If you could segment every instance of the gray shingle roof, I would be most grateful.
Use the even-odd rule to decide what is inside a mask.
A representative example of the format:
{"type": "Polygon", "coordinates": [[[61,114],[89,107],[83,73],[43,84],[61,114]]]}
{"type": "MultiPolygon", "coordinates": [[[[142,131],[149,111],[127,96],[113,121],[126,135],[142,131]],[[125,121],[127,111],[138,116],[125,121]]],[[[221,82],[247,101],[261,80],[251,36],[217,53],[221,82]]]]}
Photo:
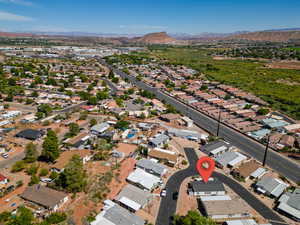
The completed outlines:
{"type": "Polygon", "coordinates": [[[266,176],[257,182],[256,186],[263,188],[266,191],[272,194],[273,196],[278,197],[282,194],[282,193],[286,188],[288,186],[283,183],[280,183],[277,179],[270,177],[266,176]]]}
{"type": "Polygon", "coordinates": [[[161,134],[157,136],[150,141],[152,143],[157,146],[163,143],[169,139],[169,136],[168,136],[164,134],[161,134]]]}
{"type": "Polygon", "coordinates": [[[287,204],[296,209],[300,211],[300,189],[296,189],[291,195],[287,202],[287,204]]]}
{"type": "Polygon", "coordinates": [[[125,209],[117,205],[115,205],[106,211],[105,215],[103,217],[116,225],[144,225],[145,221],[143,220],[139,217],[125,209]]]}
{"type": "Polygon", "coordinates": [[[226,152],[222,154],[215,158],[215,161],[224,166],[225,167],[229,162],[233,160],[237,157],[239,156],[234,152],[226,152]]]}
{"type": "Polygon", "coordinates": [[[146,205],[147,201],[151,198],[151,194],[149,191],[145,191],[137,187],[130,184],[129,184],[125,186],[115,199],[118,200],[119,200],[123,197],[125,197],[141,205],[142,206],[146,205]]]}
{"type": "Polygon", "coordinates": [[[231,145],[221,140],[216,140],[218,141],[214,141],[205,145],[203,149],[205,150],[203,151],[210,152],[220,147],[225,146],[226,146],[228,149],[231,145]]]}
{"type": "Polygon", "coordinates": [[[214,178],[214,180],[209,180],[206,184],[204,181],[200,181],[196,180],[197,181],[192,181],[190,184],[194,192],[208,192],[225,191],[225,189],[223,183],[218,180],[219,179],[214,178]]]}
{"type": "Polygon", "coordinates": [[[35,185],[27,187],[23,193],[21,195],[22,198],[26,200],[30,201],[43,206],[47,208],[52,208],[56,205],[60,203],[66,196],[67,198],[67,194],[55,190],[47,187],[36,184],[35,185]]]}
{"type": "Polygon", "coordinates": [[[150,170],[157,174],[161,176],[161,174],[162,176],[167,168],[165,166],[147,159],[143,159],[139,160],[136,164],[136,166],[146,170],[150,170]]]}

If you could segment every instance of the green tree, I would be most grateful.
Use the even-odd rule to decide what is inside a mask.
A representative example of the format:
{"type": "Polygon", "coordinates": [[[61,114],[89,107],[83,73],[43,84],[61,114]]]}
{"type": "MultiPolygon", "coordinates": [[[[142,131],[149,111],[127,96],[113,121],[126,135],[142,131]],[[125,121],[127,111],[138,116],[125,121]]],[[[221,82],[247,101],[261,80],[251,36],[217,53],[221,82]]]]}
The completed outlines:
{"type": "Polygon", "coordinates": [[[212,219],[201,216],[197,211],[189,211],[187,215],[185,216],[174,215],[173,220],[173,225],[217,225],[212,219]]]}
{"type": "Polygon", "coordinates": [[[115,128],[120,129],[128,129],[130,124],[130,122],[123,120],[118,121],[115,125],[115,128]]]}
{"type": "Polygon", "coordinates": [[[94,118],[90,120],[90,127],[91,127],[97,124],[97,120],[94,118]]]}
{"type": "Polygon", "coordinates": [[[47,176],[49,172],[47,168],[42,168],[39,173],[39,176],[44,177],[42,176],[47,176]]]}
{"type": "Polygon", "coordinates": [[[111,79],[113,79],[115,75],[114,74],[112,70],[109,72],[108,78],[111,79]]]}
{"type": "Polygon", "coordinates": [[[12,167],[11,172],[15,173],[13,172],[19,172],[25,169],[26,167],[26,165],[24,161],[22,160],[20,161],[15,162],[15,163],[12,167]]]}
{"type": "Polygon", "coordinates": [[[35,174],[34,173],[31,177],[31,179],[29,183],[29,186],[31,186],[35,184],[38,184],[40,181],[39,177],[35,174]]]}
{"type": "Polygon", "coordinates": [[[87,182],[87,178],[86,173],[83,167],[83,163],[81,157],[78,155],[74,155],[67,165],[62,173],[60,173],[58,179],[56,179],[55,184],[65,190],[69,192],[70,192],[74,193],[83,191],[86,186],[87,182]]]}
{"type": "Polygon", "coordinates": [[[39,166],[36,164],[31,164],[28,168],[27,166],[26,173],[29,175],[35,175],[37,173],[39,166]]]}
{"type": "Polygon", "coordinates": [[[256,112],[260,115],[267,115],[268,114],[270,110],[267,108],[261,108],[256,112]]]}
{"type": "Polygon", "coordinates": [[[113,77],[112,80],[112,82],[117,84],[119,82],[119,78],[117,77],[113,77]]]}
{"type": "Polygon", "coordinates": [[[42,146],[42,153],[41,155],[44,160],[51,162],[53,162],[59,157],[60,153],[59,145],[59,141],[54,131],[53,130],[49,130],[45,139],[42,146]]]}
{"type": "Polygon", "coordinates": [[[99,91],[96,95],[97,99],[99,100],[103,100],[108,98],[109,96],[108,92],[104,91],[99,91]]]}
{"type": "Polygon", "coordinates": [[[92,96],[88,98],[88,104],[91,105],[97,105],[98,101],[97,97],[96,96],[92,96]]]}
{"type": "Polygon", "coordinates": [[[31,142],[27,144],[25,148],[25,156],[24,161],[28,163],[32,163],[36,161],[38,157],[38,155],[37,146],[32,142],[31,142]]]}
{"type": "Polygon", "coordinates": [[[66,220],[67,219],[67,215],[63,212],[55,212],[51,214],[47,217],[46,216],[45,222],[49,223],[50,224],[57,224],[62,222],[66,220]]]}
{"type": "Polygon", "coordinates": [[[52,107],[48,104],[42,104],[38,106],[37,111],[38,109],[37,116],[38,117],[42,115],[44,116],[41,118],[49,116],[52,111],[52,107]]]}
{"type": "Polygon", "coordinates": [[[37,98],[39,95],[37,91],[33,91],[31,95],[31,97],[37,98]]]}
{"type": "Polygon", "coordinates": [[[69,137],[73,137],[77,135],[80,131],[80,127],[79,126],[77,123],[70,123],[69,126],[69,131],[66,136],[69,137]]]}
{"type": "Polygon", "coordinates": [[[18,208],[16,216],[11,219],[6,225],[33,225],[34,220],[34,216],[31,210],[28,209],[22,206],[18,208]]]}

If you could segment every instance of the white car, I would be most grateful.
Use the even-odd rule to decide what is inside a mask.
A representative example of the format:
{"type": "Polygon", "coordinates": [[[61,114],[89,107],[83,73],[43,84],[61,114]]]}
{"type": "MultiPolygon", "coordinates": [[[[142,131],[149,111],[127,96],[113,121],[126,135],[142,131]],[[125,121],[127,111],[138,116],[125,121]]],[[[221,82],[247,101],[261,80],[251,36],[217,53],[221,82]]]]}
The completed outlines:
{"type": "Polygon", "coordinates": [[[167,193],[166,189],[163,189],[160,194],[161,197],[165,197],[167,194],[167,193]]]}

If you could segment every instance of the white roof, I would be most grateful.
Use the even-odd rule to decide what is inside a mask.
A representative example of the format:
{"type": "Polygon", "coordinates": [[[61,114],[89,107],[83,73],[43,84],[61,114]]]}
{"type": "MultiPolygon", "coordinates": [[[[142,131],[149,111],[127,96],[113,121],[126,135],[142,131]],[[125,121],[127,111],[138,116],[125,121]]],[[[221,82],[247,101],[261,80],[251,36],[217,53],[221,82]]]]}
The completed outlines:
{"type": "Polygon", "coordinates": [[[287,204],[282,202],[282,204],[281,202],[278,206],[278,210],[279,209],[299,219],[300,219],[300,211],[292,207],[287,204]]]}
{"type": "Polygon", "coordinates": [[[261,176],[265,174],[266,173],[266,169],[261,167],[262,168],[259,168],[253,172],[252,172],[250,176],[254,178],[260,177],[261,176]]]}
{"type": "Polygon", "coordinates": [[[162,152],[169,154],[175,155],[176,153],[173,151],[168,150],[159,148],[154,148],[154,150],[162,152]]]}
{"type": "Polygon", "coordinates": [[[216,154],[225,150],[227,150],[227,146],[221,146],[211,151],[212,154],[216,154]]]}
{"type": "Polygon", "coordinates": [[[151,174],[146,172],[143,170],[139,168],[138,168],[130,174],[129,175],[127,178],[127,180],[137,184],[139,184],[145,188],[149,190],[150,190],[157,184],[161,181],[160,178],[151,174]]]}
{"type": "Polygon", "coordinates": [[[236,154],[239,156],[229,162],[228,164],[231,166],[233,166],[237,164],[246,159],[248,158],[240,153],[236,152],[236,154]]]}
{"type": "Polygon", "coordinates": [[[123,198],[122,196],[120,200],[119,198],[119,202],[121,202],[123,204],[136,211],[140,209],[141,207],[141,205],[132,200],[128,198],[123,196],[123,198]]]}
{"type": "Polygon", "coordinates": [[[231,197],[227,195],[222,195],[218,196],[200,196],[201,201],[211,201],[226,200],[231,200],[231,197]]]}
{"type": "Polygon", "coordinates": [[[226,221],[226,224],[229,225],[257,225],[256,221],[252,219],[248,219],[244,220],[234,220],[226,221]]]}

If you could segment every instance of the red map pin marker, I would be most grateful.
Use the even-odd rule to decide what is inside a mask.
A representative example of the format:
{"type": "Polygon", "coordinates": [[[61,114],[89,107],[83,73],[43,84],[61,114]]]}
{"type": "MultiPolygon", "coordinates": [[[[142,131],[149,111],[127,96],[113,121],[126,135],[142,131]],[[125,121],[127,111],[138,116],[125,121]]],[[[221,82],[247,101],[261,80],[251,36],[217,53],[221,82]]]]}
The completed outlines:
{"type": "Polygon", "coordinates": [[[201,157],[198,161],[196,167],[197,170],[203,179],[204,182],[207,183],[215,168],[215,161],[209,157],[201,157]]]}

